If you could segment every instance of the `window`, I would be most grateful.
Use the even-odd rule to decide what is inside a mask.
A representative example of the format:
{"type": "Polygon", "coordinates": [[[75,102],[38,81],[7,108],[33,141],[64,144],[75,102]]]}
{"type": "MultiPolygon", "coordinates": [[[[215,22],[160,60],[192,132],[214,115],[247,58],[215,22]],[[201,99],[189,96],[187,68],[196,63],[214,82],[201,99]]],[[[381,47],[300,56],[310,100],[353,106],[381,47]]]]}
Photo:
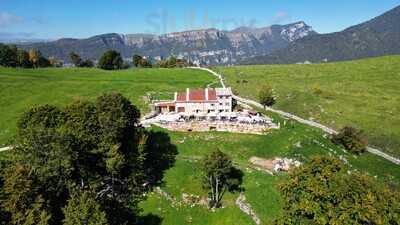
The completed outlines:
{"type": "Polygon", "coordinates": [[[224,103],[219,103],[220,106],[224,105],[222,104],[224,103]]]}
{"type": "Polygon", "coordinates": [[[229,106],[231,104],[228,102],[224,105],[229,106]]]}

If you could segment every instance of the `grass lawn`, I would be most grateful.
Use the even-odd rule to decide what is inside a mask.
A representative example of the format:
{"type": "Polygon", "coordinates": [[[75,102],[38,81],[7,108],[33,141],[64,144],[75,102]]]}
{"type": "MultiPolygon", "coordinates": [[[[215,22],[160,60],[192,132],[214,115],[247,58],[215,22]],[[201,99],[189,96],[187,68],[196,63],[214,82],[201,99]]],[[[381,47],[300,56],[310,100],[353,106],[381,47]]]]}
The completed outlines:
{"type": "Polygon", "coordinates": [[[157,98],[172,98],[175,90],[183,90],[187,87],[204,87],[216,80],[206,72],[196,70],[180,69],[147,69],[112,71],[107,71],[96,69],[76,69],[72,68],[68,69],[55,68],[45,69],[20,69],[0,68],[0,146],[5,145],[15,133],[16,122],[19,115],[33,105],[50,104],[55,104],[61,106],[74,100],[83,99],[87,99],[92,100],[104,92],[117,91],[127,97],[136,105],[140,107],[141,111],[148,111],[148,107],[143,98],[149,93],[154,92],[157,98]]]}
{"type": "Polygon", "coordinates": [[[261,87],[267,83],[272,85],[278,97],[275,107],[295,114],[305,118],[312,118],[334,128],[339,129],[347,124],[363,129],[368,136],[370,144],[378,147],[395,156],[400,157],[400,56],[389,56],[355,61],[309,65],[268,65],[246,66],[220,67],[216,68],[225,78],[227,85],[232,86],[233,90],[241,96],[257,99],[257,94],[261,87]]]}

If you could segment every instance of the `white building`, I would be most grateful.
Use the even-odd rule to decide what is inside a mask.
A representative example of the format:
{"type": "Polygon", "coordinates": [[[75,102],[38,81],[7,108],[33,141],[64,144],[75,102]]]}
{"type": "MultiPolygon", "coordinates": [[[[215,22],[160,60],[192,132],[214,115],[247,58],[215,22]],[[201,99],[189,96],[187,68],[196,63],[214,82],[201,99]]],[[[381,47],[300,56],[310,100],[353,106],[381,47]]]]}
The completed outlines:
{"type": "Polygon", "coordinates": [[[156,111],[160,113],[166,113],[170,112],[181,113],[189,116],[192,115],[196,116],[201,115],[215,114],[224,113],[228,113],[232,112],[232,93],[231,88],[219,88],[191,89],[187,88],[185,92],[175,92],[174,96],[174,100],[166,101],[159,101],[154,104],[156,111]]]}

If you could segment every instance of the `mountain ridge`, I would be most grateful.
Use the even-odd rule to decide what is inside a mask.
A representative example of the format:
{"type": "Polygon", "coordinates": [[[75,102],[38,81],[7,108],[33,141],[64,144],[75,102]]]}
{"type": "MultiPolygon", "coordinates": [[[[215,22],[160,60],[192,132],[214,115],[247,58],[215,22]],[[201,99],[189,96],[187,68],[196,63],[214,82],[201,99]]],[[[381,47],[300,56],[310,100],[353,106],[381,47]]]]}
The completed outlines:
{"type": "Polygon", "coordinates": [[[280,49],[264,56],[257,56],[243,60],[241,64],[287,64],[309,62],[314,62],[316,63],[330,61],[340,61],[364,58],[386,55],[400,54],[400,22],[400,6],[398,6],[370,20],[347,28],[341,31],[327,34],[318,34],[298,39],[292,42],[285,48],[280,49]]]}
{"type": "Polygon", "coordinates": [[[39,49],[45,56],[52,56],[68,62],[69,60],[69,53],[72,51],[76,52],[85,58],[89,58],[94,60],[98,59],[103,52],[109,49],[113,49],[119,51],[124,58],[129,58],[134,54],[139,54],[155,60],[159,59],[166,58],[172,55],[189,60],[197,64],[206,64],[210,65],[219,64],[233,64],[239,61],[239,59],[246,58],[256,55],[267,54],[275,50],[286,47],[291,42],[305,36],[316,34],[312,27],[301,21],[285,25],[274,25],[267,27],[256,28],[248,27],[246,32],[235,29],[229,31],[225,31],[212,28],[176,32],[158,35],[146,34],[125,34],[111,33],[96,35],[85,39],[63,38],[55,41],[43,43],[36,43],[19,46],[26,49],[33,48],[39,49]]]}

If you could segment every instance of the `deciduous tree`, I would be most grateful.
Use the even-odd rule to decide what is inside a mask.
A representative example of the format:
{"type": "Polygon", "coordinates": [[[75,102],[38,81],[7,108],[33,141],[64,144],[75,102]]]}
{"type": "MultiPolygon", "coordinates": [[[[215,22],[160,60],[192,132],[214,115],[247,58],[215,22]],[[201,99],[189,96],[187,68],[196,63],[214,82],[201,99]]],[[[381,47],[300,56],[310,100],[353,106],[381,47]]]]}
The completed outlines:
{"type": "Polygon", "coordinates": [[[76,53],[75,52],[71,52],[69,55],[72,63],[76,66],[74,67],[80,67],[82,62],[82,60],[80,56],[76,53]]]}
{"type": "Polygon", "coordinates": [[[28,55],[29,53],[29,60],[35,68],[39,67],[39,61],[41,57],[41,53],[38,50],[34,49],[30,49],[28,55]]]}
{"type": "Polygon", "coordinates": [[[293,170],[290,174],[290,178],[279,186],[284,199],[284,212],[282,217],[276,221],[276,224],[365,224],[398,224],[400,217],[398,211],[400,204],[400,193],[397,187],[390,188],[380,181],[366,174],[354,171],[351,171],[349,167],[336,158],[319,156],[311,159],[311,161],[303,164],[300,168],[293,170]]]}
{"type": "Polygon", "coordinates": [[[174,161],[175,148],[166,134],[146,132],[139,124],[140,112],[127,98],[117,93],[109,93],[100,96],[93,102],[81,101],[71,104],[64,108],[47,105],[35,107],[23,114],[19,120],[16,141],[13,151],[15,157],[8,172],[4,177],[6,195],[0,194],[0,198],[4,203],[4,212],[9,215],[14,225],[26,220],[33,221],[37,224],[43,223],[60,224],[64,218],[64,209],[70,198],[87,198],[73,196],[76,191],[85,191],[90,190],[110,224],[129,224],[134,221],[139,211],[138,203],[144,199],[144,193],[148,189],[143,185],[162,178],[163,171],[171,166],[174,161]]]}
{"type": "Polygon", "coordinates": [[[214,150],[210,155],[206,155],[202,161],[203,181],[203,188],[209,190],[209,194],[211,199],[210,204],[211,207],[216,208],[221,206],[220,202],[223,196],[226,191],[233,191],[240,190],[240,186],[242,182],[243,173],[235,168],[233,166],[231,159],[225,154],[219,150],[214,150]]]}
{"type": "Polygon", "coordinates": [[[22,49],[18,49],[17,53],[17,57],[18,65],[19,66],[23,68],[31,68],[32,66],[32,64],[29,59],[29,53],[22,49]]]}
{"type": "Polygon", "coordinates": [[[16,46],[11,46],[5,45],[0,43],[0,66],[9,67],[16,67],[18,64],[17,54],[17,50],[16,46]]]}
{"type": "Polygon", "coordinates": [[[123,60],[119,52],[118,52],[114,50],[108,50],[103,54],[99,60],[98,64],[99,68],[107,70],[114,70],[121,69],[123,65],[123,60]]]}
{"type": "Polygon", "coordinates": [[[140,65],[140,61],[141,61],[143,57],[139,55],[135,54],[134,56],[133,54],[132,61],[132,62],[135,67],[139,67],[140,65]]]}

